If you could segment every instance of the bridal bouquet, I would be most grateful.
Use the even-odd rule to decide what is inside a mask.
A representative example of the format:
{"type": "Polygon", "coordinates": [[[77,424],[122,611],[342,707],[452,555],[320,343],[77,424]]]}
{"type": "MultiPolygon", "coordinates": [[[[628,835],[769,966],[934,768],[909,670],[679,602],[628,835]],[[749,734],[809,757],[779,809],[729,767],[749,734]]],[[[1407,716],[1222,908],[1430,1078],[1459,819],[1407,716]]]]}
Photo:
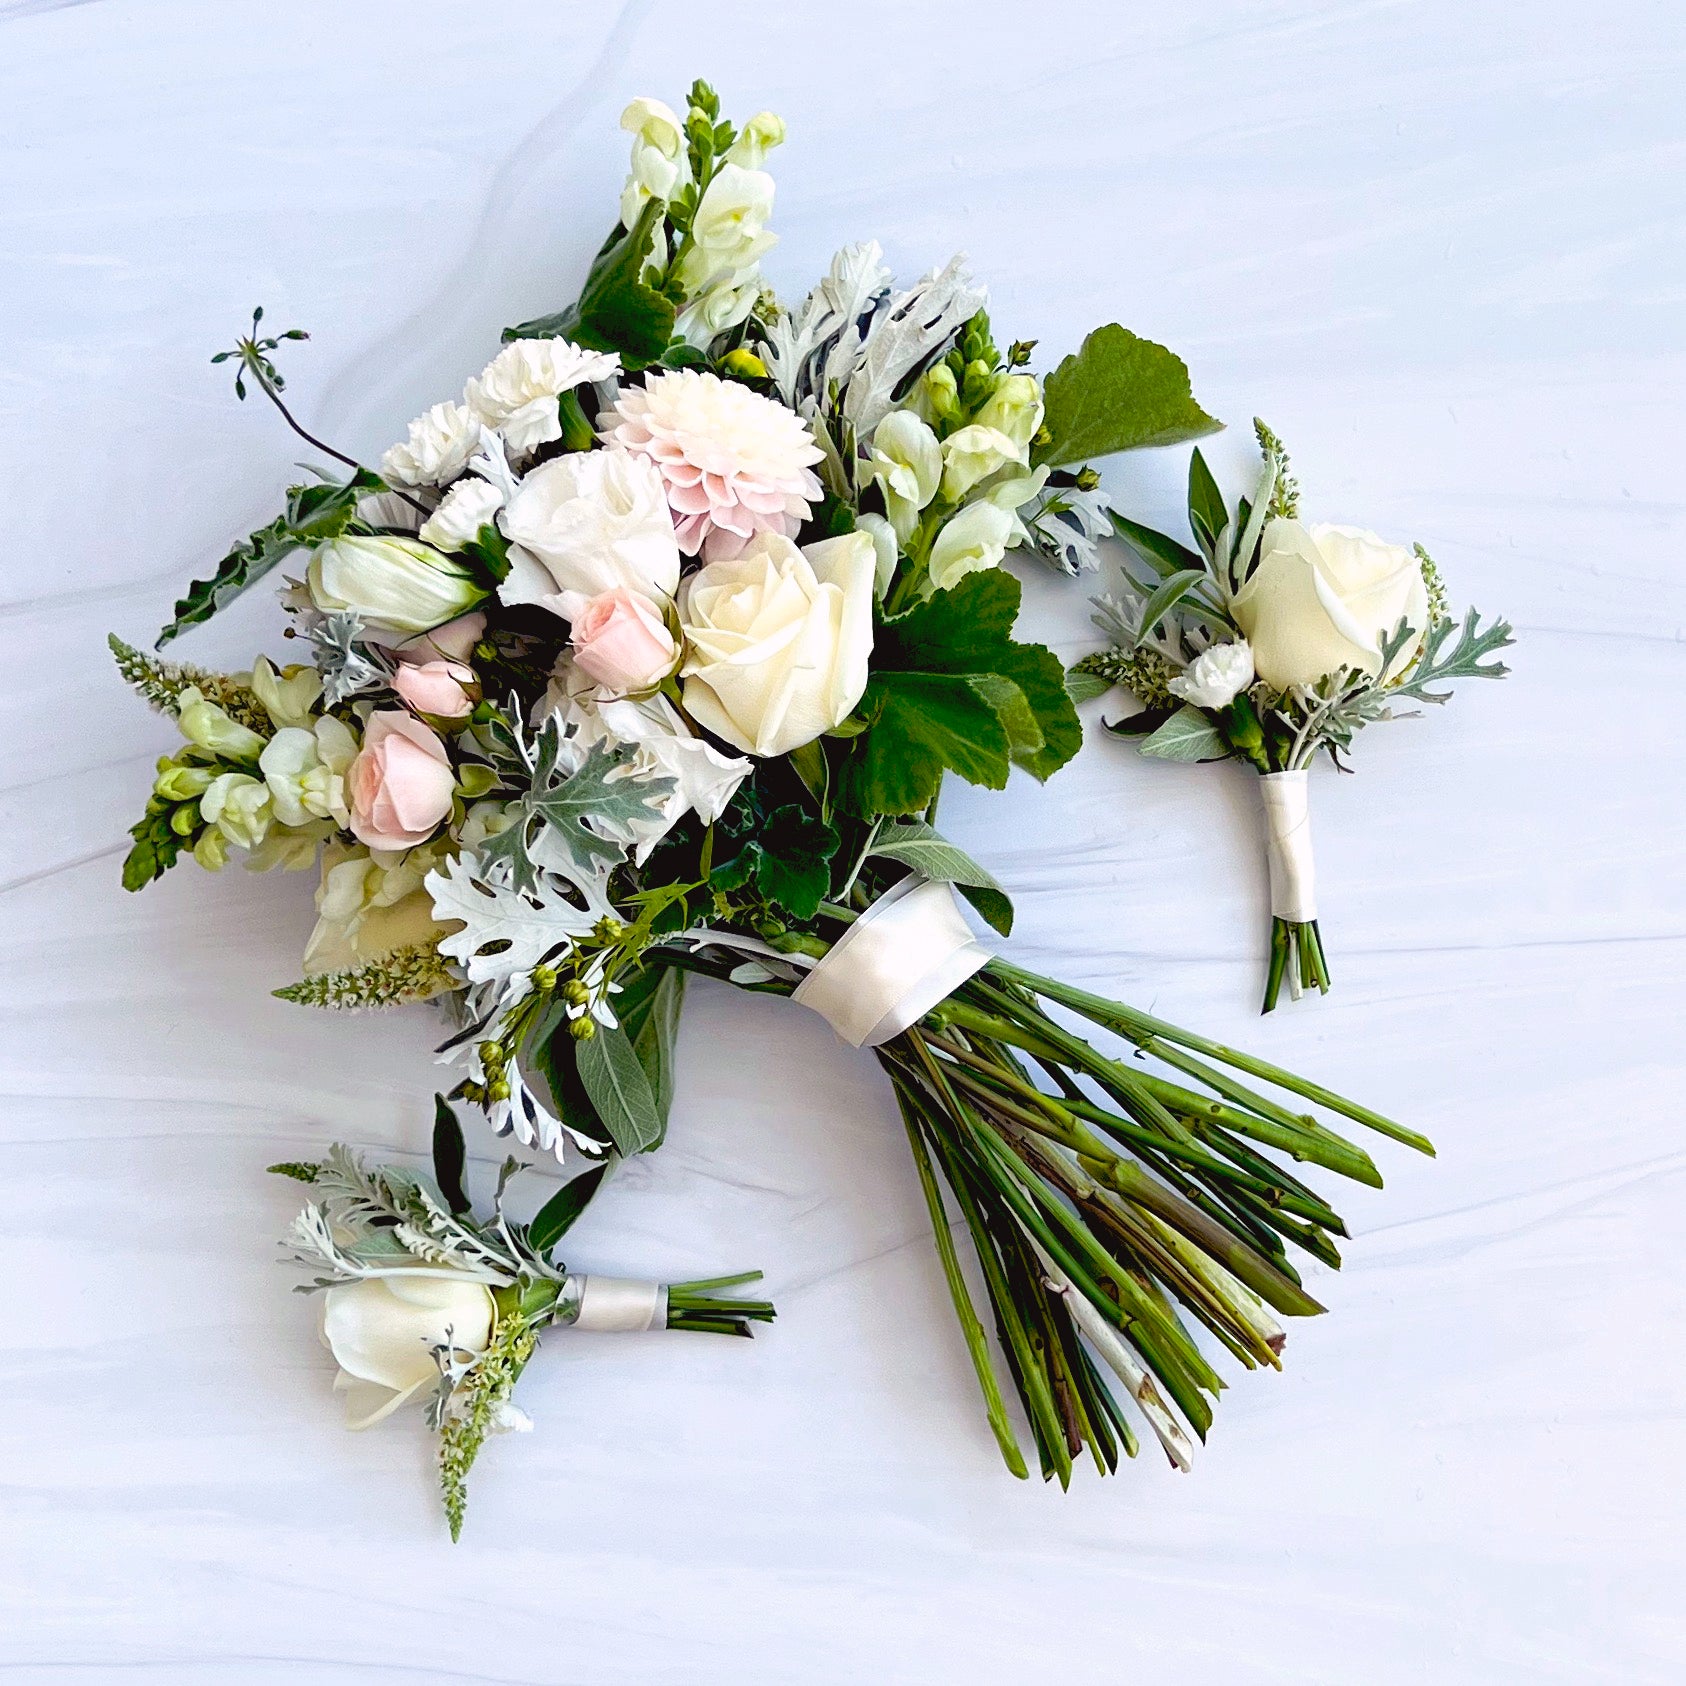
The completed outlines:
{"type": "Polygon", "coordinates": [[[1301,523],[1298,491],[1281,444],[1263,422],[1254,422],[1264,465],[1252,495],[1228,505],[1197,448],[1191,462],[1187,516],[1197,549],[1111,511],[1111,522],[1137,561],[1123,572],[1123,596],[1097,599],[1095,622],[1114,645],[1077,663],[1071,678],[1078,695],[1102,695],[1116,683],[1137,697],[1142,709],[1109,729],[1140,738],[1141,753],[1182,762],[1241,758],[1257,769],[1266,825],[1272,922],[1263,1012],[1275,1008],[1285,978],[1295,999],[1308,987],[1327,992],[1331,980],[1317,916],[1307,771],[1321,750],[1339,771],[1357,730],[1371,722],[1401,717],[1403,703],[1445,704],[1451,680],[1504,677],[1509,669],[1488,657],[1513,642],[1511,626],[1499,619],[1483,626],[1473,608],[1456,624],[1435,564],[1420,544],[1407,551],[1357,527],[1301,523]]]}
{"type": "Polygon", "coordinates": [[[369,1169],[345,1146],[335,1145],[321,1162],[280,1163],[269,1169],[311,1185],[317,1197],[295,1220],[288,1240],[295,1262],[319,1273],[298,1292],[322,1292],[321,1336],[340,1368],[334,1386],[344,1397],[348,1428],[369,1429],[418,1396],[426,1397],[428,1424],[437,1431],[441,1490],[453,1539],[459,1538],[466,1504],[466,1476],[488,1434],[531,1430],[532,1422],[513,1402],[513,1390],[543,1331],[554,1326],[601,1333],[680,1329],[748,1336],[753,1322],[773,1320],[771,1303],[722,1297],[718,1291],[760,1279],[758,1272],[674,1285],[566,1271],[552,1252],[591,1196],[595,1175],[566,1183],[525,1225],[505,1216],[504,1193],[520,1162],[507,1160],[500,1175],[490,1222],[476,1221],[463,1188],[464,1145],[454,1112],[440,1099],[434,1139],[435,1178],[392,1167],[369,1169]]]}
{"type": "MultiPolygon", "coordinates": [[[[1065,1482],[1085,1449],[1104,1472],[1137,1445],[1123,1390],[1175,1465],[1186,1467],[1222,1384],[1195,1324],[1246,1366],[1279,1363],[1283,1316],[1315,1312],[1289,1251],[1336,1263],[1342,1220],[1282,1159],[1379,1183],[1371,1158],[1308,1108],[1322,1109],[1429,1151],[1411,1131],[1273,1065],[995,957],[977,940],[958,897],[1003,936],[1013,917],[1003,888],[933,827],[945,776],[1000,789],[1015,766],[1045,780],[1078,751],[1080,727],[1059,659],[1014,635],[1020,587],[1001,561],[1018,548],[1075,573],[1108,529],[1089,459],[1210,431],[1173,354],[1112,324],[1039,378],[1028,341],[1003,349],[960,259],[898,290],[872,244],[846,248],[802,302],[781,307],[760,278],[774,183],[761,167],[784,127],[768,113],[734,128],[699,82],[684,117],[649,99],[627,109],[634,158],[619,217],[571,308],[519,326],[459,397],[434,405],[372,469],[304,435],[346,472],[293,488],[282,513],[186,592],[161,644],[284,564],[289,632],[309,659],[220,676],[113,645],[126,678],[179,723],[185,745],[162,762],[124,874],[137,889],[178,861],[319,870],[318,916],[290,1002],[360,1008],[438,998],[451,1024],[440,1054],[495,1132],[585,1166],[588,1194],[613,1160],[659,1146],[674,1092],[673,1043],[688,974],[795,999],[877,1056],[896,1092],[953,1302],[1006,1463],[1026,1475],[989,1330],[1046,1474],[1065,1482]],[[1120,1038],[1130,1058],[1091,1043],[1080,1021],[1120,1038]]],[[[497,1224],[499,1293],[543,1319],[568,1300],[540,1242],[497,1224]]],[[[381,1246],[408,1242],[419,1183],[388,1178],[379,1197],[345,1196],[327,1215],[379,1210],[381,1246]]],[[[254,329],[223,357],[287,416],[274,334],[254,329]]],[[[443,1335],[428,1325],[439,1399],[448,1433],[461,1333],[443,1335]]]]}

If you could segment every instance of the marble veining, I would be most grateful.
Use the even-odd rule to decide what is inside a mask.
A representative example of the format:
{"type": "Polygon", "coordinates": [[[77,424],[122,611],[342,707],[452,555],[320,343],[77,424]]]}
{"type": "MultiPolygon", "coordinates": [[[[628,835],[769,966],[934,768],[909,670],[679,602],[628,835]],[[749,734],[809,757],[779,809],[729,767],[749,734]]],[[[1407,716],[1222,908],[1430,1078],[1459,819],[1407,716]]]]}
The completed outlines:
{"type": "MultiPolygon", "coordinates": [[[[22,0],[0,9],[0,428],[8,464],[0,638],[8,749],[0,794],[0,1163],[8,1373],[0,1422],[0,1679],[28,1682],[474,1682],[511,1686],[1171,1679],[1214,1686],[1675,1682],[1686,1676],[1679,1493],[1686,1466],[1681,1112],[1686,994],[1686,573],[1682,567],[1686,26],[1668,5],[1101,4],[794,7],[666,0],[587,6],[22,0]],[[576,1232],[579,1263],[606,1270],[766,1269],[783,1317],[757,1342],[555,1339],[523,1385],[538,1432],[483,1457],[462,1546],[447,1543],[419,1426],[348,1437],[328,1394],[330,1366],[271,1246],[295,1198],[260,1169],[339,1137],[399,1152],[425,1143],[433,1023],[424,1011],[342,1021],[281,1005],[310,916],[307,882],[176,874],[139,899],[116,884],[124,833],[168,735],[109,671],[103,635],[148,636],[184,579],[266,514],[296,455],[285,433],[206,364],[257,304],[314,336],[292,359],[289,397],[348,449],[375,453],[483,360],[502,324],[563,303],[615,213],[627,97],[678,93],[701,72],[734,108],[786,114],[773,278],[794,295],[843,241],[875,235],[908,274],[967,249],[1006,331],[1061,353],[1113,316],[1178,348],[1228,432],[1213,458],[1238,474],[1255,412],[1288,439],[1311,507],[1430,547],[1455,593],[1518,623],[1513,679],[1362,739],[1356,779],[1316,773],[1313,803],[1337,993],[1261,1024],[1252,1014],[1265,918],[1264,860],[1247,776],[1145,764],[1103,736],[1048,787],[950,794],[944,824],[1015,892],[1018,953],[1371,1097],[1437,1138],[1434,1164],[1380,1147],[1386,1189],[1342,1193],[1354,1234],[1345,1271],[1311,1273],[1333,1315],[1295,1328],[1283,1376],[1238,1376],[1192,1476],[1151,1459],[1063,1496],[1001,1472],[952,1321],[899,1126],[875,1068],[800,1009],[698,988],[687,1011],[670,1145],[627,1170],[576,1232]]],[[[1029,627],[1071,657],[1089,646],[1085,591],[1026,571],[1029,627]]],[[[1171,451],[1109,466],[1108,481],[1147,521],[1172,521],[1184,459],[1171,451]]],[[[278,616],[260,595],[182,645],[209,665],[274,641],[278,616]]]]}

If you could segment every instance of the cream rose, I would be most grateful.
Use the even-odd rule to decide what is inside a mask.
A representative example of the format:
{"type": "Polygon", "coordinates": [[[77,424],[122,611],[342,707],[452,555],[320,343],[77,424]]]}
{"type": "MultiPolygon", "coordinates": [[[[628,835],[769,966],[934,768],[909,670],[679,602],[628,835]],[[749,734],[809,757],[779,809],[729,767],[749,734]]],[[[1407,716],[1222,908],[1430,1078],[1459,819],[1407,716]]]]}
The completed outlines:
{"type": "Polygon", "coordinates": [[[690,650],[682,671],[685,708],[701,725],[741,750],[763,757],[782,754],[814,739],[846,718],[865,691],[871,649],[876,553],[871,534],[856,532],[802,549],[776,534],[761,533],[738,558],[707,564],[688,580],[679,607],[690,650]]]}
{"type": "Polygon", "coordinates": [[[662,476],[649,459],[612,448],[560,456],[529,473],[501,517],[503,530],[513,543],[510,571],[499,590],[505,604],[536,603],[560,614],[562,593],[574,591],[589,598],[622,586],[650,597],[671,597],[679,583],[680,553],[662,476]]]}
{"type": "Polygon", "coordinates": [[[347,1428],[360,1431],[379,1422],[440,1377],[434,1349],[448,1346],[463,1354],[482,1354],[491,1340],[496,1308],[487,1285],[462,1274],[442,1269],[369,1278],[328,1288],[323,1297],[321,1336],[341,1370],[334,1387],[345,1396],[347,1428]]]}
{"type": "Polygon", "coordinates": [[[1345,667],[1376,675],[1380,665],[1379,641],[1404,618],[1414,631],[1394,662],[1395,673],[1414,656],[1427,622],[1427,595],[1419,561],[1409,550],[1388,544],[1368,530],[1325,524],[1307,527],[1296,520],[1276,519],[1266,524],[1258,565],[1232,601],[1234,618],[1252,647],[1257,674],[1280,691],[1311,684],[1345,667]]]}

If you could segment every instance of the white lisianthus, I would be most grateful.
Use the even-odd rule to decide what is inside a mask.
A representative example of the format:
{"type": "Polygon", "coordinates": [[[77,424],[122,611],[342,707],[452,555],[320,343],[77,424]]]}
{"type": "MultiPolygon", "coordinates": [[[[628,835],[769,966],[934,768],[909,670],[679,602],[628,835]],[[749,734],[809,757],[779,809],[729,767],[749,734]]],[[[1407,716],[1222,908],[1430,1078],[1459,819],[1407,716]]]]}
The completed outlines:
{"type": "Polygon", "coordinates": [[[920,513],[935,497],[943,475],[944,449],[933,430],[912,410],[894,410],[880,421],[872,436],[869,464],[872,476],[882,490],[890,522],[898,538],[905,542],[917,526],[920,513]]]}
{"type": "Polygon", "coordinates": [[[999,565],[1015,533],[1016,515],[985,498],[962,508],[938,533],[930,554],[927,574],[934,589],[949,589],[967,575],[999,565]]]}
{"type": "Polygon", "coordinates": [[[477,1356],[489,1346],[495,1321],[495,1304],[486,1283],[444,1267],[367,1278],[334,1286],[323,1295],[321,1335],[341,1370],[333,1386],[345,1396],[346,1426],[357,1431],[375,1425],[440,1377],[434,1350],[445,1346],[462,1355],[477,1356]]]}
{"type": "Polygon", "coordinates": [[[959,501],[977,484],[1007,464],[1022,461],[1025,453],[1014,439],[998,429],[978,423],[972,423],[951,435],[943,443],[942,493],[950,501],[959,501]]]}
{"type": "Polygon", "coordinates": [[[634,135],[629,177],[622,195],[621,210],[622,222],[629,230],[638,219],[642,206],[649,198],[672,199],[691,179],[682,122],[669,106],[659,100],[642,97],[633,100],[622,113],[620,127],[634,135]]]}
{"type": "Polygon", "coordinates": [[[976,424],[996,430],[1014,442],[1020,461],[1027,461],[1031,442],[1041,425],[1043,417],[1043,402],[1039,386],[1034,377],[1022,373],[1004,377],[975,418],[976,424]]]}
{"type": "Polygon", "coordinates": [[[561,395],[579,386],[614,377],[620,369],[619,354],[590,351],[562,338],[520,339],[510,343],[465,389],[465,403],[484,424],[499,431],[511,451],[524,452],[560,438],[562,430],[558,402],[561,395]]]}
{"type": "Polygon", "coordinates": [[[1171,678],[1166,686],[1173,695],[1200,708],[1215,710],[1226,707],[1253,683],[1255,676],[1254,655],[1245,638],[1237,641],[1215,645],[1200,653],[1184,672],[1171,678]]]}
{"type": "MultiPolygon", "coordinates": [[[[308,974],[348,969],[384,958],[399,948],[431,942],[444,933],[433,917],[431,897],[424,887],[425,877],[446,858],[442,845],[428,845],[404,851],[371,851],[359,845],[333,844],[324,853],[316,902],[318,917],[303,956],[303,970],[308,974]]],[[[464,846],[474,846],[465,836],[464,846]]]]}
{"type": "Polygon", "coordinates": [[[259,657],[254,664],[250,680],[251,689],[277,727],[308,726],[322,691],[321,675],[315,668],[304,664],[293,664],[279,671],[265,657],[259,657]]]}
{"type": "Polygon", "coordinates": [[[725,156],[729,163],[751,170],[759,169],[769,151],[783,143],[786,137],[786,126],[782,118],[773,112],[764,110],[756,114],[745,123],[725,156]]]}
{"type": "Polygon", "coordinates": [[[468,570],[421,541],[397,537],[347,535],[324,543],[314,551],[306,575],[311,600],[321,612],[350,611],[361,617],[370,632],[406,637],[425,632],[459,616],[487,595],[468,570]]]}
{"type": "Polygon", "coordinates": [[[274,815],[283,825],[298,827],[313,820],[331,818],[342,828],[351,823],[345,790],[345,774],[358,750],[357,738],[343,722],[330,714],[317,717],[311,729],[291,725],[279,729],[259,757],[259,765],[272,799],[274,815]]]}
{"type": "Polygon", "coordinates": [[[623,586],[655,598],[670,598],[679,584],[680,554],[663,478],[649,459],[612,448],[560,456],[530,472],[501,516],[502,530],[512,542],[509,573],[498,590],[505,604],[537,603],[561,615],[564,591],[590,597],[623,586]]]}
{"type": "Polygon", "coordinates": [[[843,722],[865,692],[871,648],[876,554],[871,534],[855,532],[801,549],[781,535],[762,533],[736,558],[707,564],[686,582],[679,613],[691,649],[682,670],[685,708],[699,723],[741,750],[762,757],[785,754],[843,722]]]}
{"type": "Polygon", "coordinates": [[[480,420],[465,403],[441,402],[410,423],[407,440],[390,448],[381,458],[380,473],[387,482],[416,486],[445,484],[460,474],[479,443],[480,420]]]}
{"type": "Polygon", "coordinates": [[[1295,519],[1272,519],[1264,529],[1258,564],[1233,599],[1233,617],[1251,643],[1258,676],[1280,691],[1311,684],[1346,667],[1376,676],[1380,667],[1380,639],[1405,619],[1414,632],[1394,661],[1397,673],[1413,658],[1427,624],[1428,600],[1420,563],[1410,550],[1389,544],[1367,530],[1326,524],[1307,527],[1295,519]]]}
{"type": "Polygon", "coordinates": [[[229,772],[215,778],[200,799],[200,815],[229,845],[253,850],[264,840],[274,817],[270,792],[263,781],[245,773],[229,772]]]}
{"type": "Polygon", "coordinates": [[[265,743],[264,738],[233,719],[223,708],[206,700],[197,686],[187,686],[178,697],[178,724],[183,735],[189,741],[225,760],[252,762],[257,759],[265,743]]]}
{"type": "Polygon", "coordinates": [[[502,492],[486,480],[471,475],[453,485],[439,506],[422,526],[418,535],[420,540],[443,551],[459,551],[476,538],[482,526],[492,523],[505,502],[502,492]]]}
{"type": "Polygon", "coordinates": [[[857,517],[857,528],[872,537],[875,551],[875,594],[881,602],[889,590],[899,558],[899,542],[894,528],[885,517],[872,513],[867,513],[857,517]]]}

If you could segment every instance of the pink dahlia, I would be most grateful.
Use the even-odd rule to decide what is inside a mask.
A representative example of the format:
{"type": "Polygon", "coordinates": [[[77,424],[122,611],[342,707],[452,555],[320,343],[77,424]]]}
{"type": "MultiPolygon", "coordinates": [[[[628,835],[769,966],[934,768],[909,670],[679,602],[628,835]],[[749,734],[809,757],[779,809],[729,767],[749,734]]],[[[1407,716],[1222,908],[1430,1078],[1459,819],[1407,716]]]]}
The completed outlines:
{"type": "Polygon", "coordinates": [[[740,385],[704,371],[681,370],[652,375],[643,387],[624,387],[605,421],[604,439],[617,447],[648,458],[660,471],[681,551],[711,561],[735,559],[758,533],[770,532],[792,539],[823,491],[811,466],[823,457],[806,423],[791,410],[740,385]]]}

